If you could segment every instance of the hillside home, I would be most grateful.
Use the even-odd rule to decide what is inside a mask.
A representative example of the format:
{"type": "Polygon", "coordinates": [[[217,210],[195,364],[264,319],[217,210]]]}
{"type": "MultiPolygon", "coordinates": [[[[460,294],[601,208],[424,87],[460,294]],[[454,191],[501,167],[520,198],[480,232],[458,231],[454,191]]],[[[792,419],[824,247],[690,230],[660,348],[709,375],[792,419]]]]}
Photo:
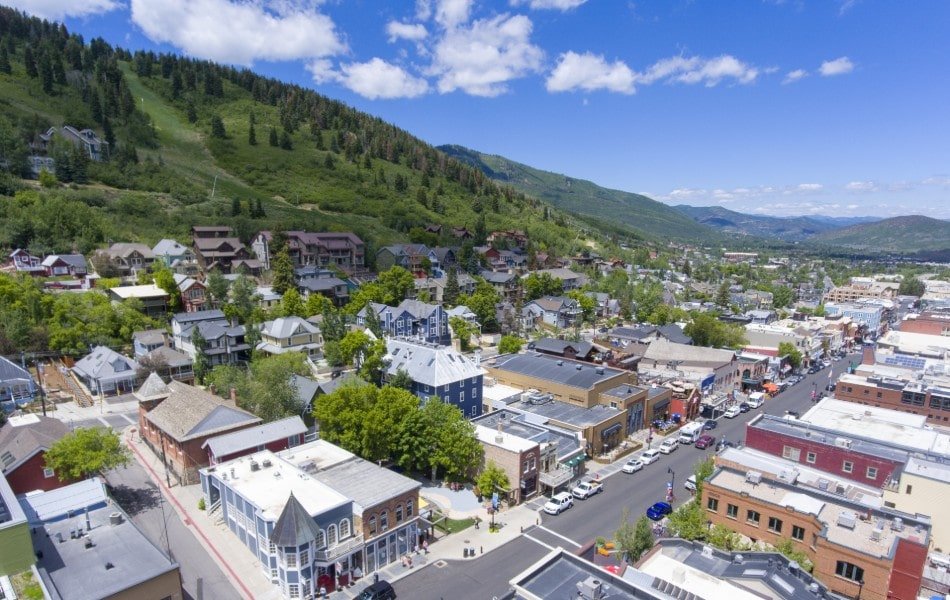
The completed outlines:
{"type": "Polygon", "coordinates": [[[389,337],[410,338],[432,344],[447,345],[451,343],[451,335],[449,329],[448,316],[442,306],[424,303],[416,300],[405,300],[396,307],[390,307],[382,304],[370,303],[357,314],[357,323],[362,327],[366,325],[367,310],[373,310],[377,313],[382,329],[389,337]]]}
{"type": "Polygon", "coordinates": [[[419,343],[401,339],[386,339],[387,353],[391,359],[384,376],[387,380],[401,371],[407,373],[412,381],[411,391],[423,400],[438,398],[444,402],[458,407],[466,417],[475,417],[482,413],[482,384],[485,371],[479,364],[450,347],[419,343]]]}
{"type": "Polygon", "coordinates": [[[109,248],[99,251],[108,258],[110,262],[119,272],[123,276],[133,275],[139,271],[144,269],[148,269],[155,260],[155,256],[150,248],[144,244],[138,243],[129,243],[121,242],[112,244],[109,248]]]}
{"type": "Polygon", "coordinates": [[[570,328],[583,316],[583,311],[576,300],[561,296],[546,296],[526,303],[522,309],[522,313],[525,323],[535,326],[541,322],[556,328],[570,328]]]}
{"type": "Polygon", "coordinates": [[[9,255],[13,263],[14,269],[19,273],[24,273],[37,276],[41,276],[45,275],[45,269],[42,265],[42,257],[32,255],[29,251],[19,248],[17,248],[9,255]]]}
{"type": "Polygon", "coordinates": [[[132,392],[135,388],[137,380],[139,366],[136,361],[120,354],[105,346],[97,346],[90,353],[75,363],[72,369],[73,374],[89,391],[91,395],[110,396],[132,392]]]}
{"type": "Polygon", "coordinates": [[[53,469],[48,468],[45,463],[45,454],[55,443],[69,432],[70,428],[62,421],[49,417],[33,414],[25,414],[11,417],[0,429],[0,467],[4,476],[16,494],[23,494],[37,490],[49,490],[68,485],[69,481],[61,481],[53,469]]]}
{"type": "Polygon", "coordinates": [[[43,259],[41,263],[47,277],[52,277],[69,276],[79,278],[87,276],[87,264],[83,255],[79,254],[64,254],[62,255],[49,255],[43,259]]]}
{"type": "Polygon", "coordinates": [[[99,138],[96,132],[90,129],[79,130],[69,125],[65,125],[58,129],[52,126],[44,133],[40,133],[31,145],[34,151],[45,153],[50,150],[50,144],[55,137],[59,137],[79,148],[93,161],[100,162],[109,159],[109,143],[99,138]]]}
{"type": "Polygon", "coordinates": [[[176,273],[173,278],[179,290],[181,301],[181,305],[185,312],[194,312],[203,310],[208,302],[208,297],[206,285],[194,278],[182,274],[176,273]]]}
{"type": "Polygon", "coordinates": [[[197,261],[193,250],[175,240],[169,239],[162,239],[151,249],[157,260],[160,260],[174,272],[184,275],[193,276],[197,275],[198,269],[197,261]]]}
{"type": "MultiPolygon", "coordinates": [[[[333,266],[347,271],[364,269],[365,265],[365,243],[355,234],[348,232],[327,232],[285,231],[289,253],[295,268],[307,266],[324,267],[333,266]]],[[[252,250],[265,269],[271,269],[274,251],[271,246],[273,236],[272,231],[260,231],[251,244],[252,250]]]]}
{"type": "Polygon", "coordinates": [[[299,317],[283,317],[270,321],[266,321],[260,325],[260,332],[261,340],[258,344],[256,349],[261,352],[274,355],[289,352],[301,352],[311,361],[318,360],[322,355],[323,341],[320,329],[315,325],[306,320],[299,317]]]}
{"type": "Polygon", "coordinates": [[[376,269],[381,272],[389,269],[394,266],[400,266],[418,275],[426,275],[425,263],[429,261],[429,249],[423,244],[400,244],[398,245],[384,246],[377,251],[376,258],[376,269]]]}

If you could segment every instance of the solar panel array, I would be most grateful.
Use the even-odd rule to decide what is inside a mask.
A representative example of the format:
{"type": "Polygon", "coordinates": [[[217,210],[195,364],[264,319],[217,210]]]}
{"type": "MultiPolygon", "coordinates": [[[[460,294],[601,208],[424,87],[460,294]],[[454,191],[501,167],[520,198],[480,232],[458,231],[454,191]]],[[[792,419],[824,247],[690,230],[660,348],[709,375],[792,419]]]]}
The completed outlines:
{"type": "Polygon", "coordinates": [[[923,370],[926,365],[926,360],[922,358],[903,355],[898,355],[885,356],[884,364],[914,369],[917,370],[923,370]]]}

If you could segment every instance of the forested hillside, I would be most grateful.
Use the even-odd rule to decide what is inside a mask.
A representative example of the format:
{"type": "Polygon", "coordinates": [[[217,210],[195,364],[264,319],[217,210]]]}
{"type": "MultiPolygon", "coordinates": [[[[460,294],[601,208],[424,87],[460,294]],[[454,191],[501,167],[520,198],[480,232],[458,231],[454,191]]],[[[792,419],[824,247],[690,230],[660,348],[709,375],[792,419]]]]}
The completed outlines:
{"type": "Polygon", "coordinates": [[[480,239],[491,229],[513,227],[528,231],[534,248],[569,252],[581,244],[574,219],[504,185],[388,123],[302,87],[259,76],[250,71],[171,55],[124,51],[96,38],[88,42],[64,27],[0,7],[0,248],[26,247],[37,252],[77,250],[86,252],[111,240],[154,242],[170,235],[184,240],[192,224],[230,223],[245,241],[261,228],[355,231],[374,248],[400,239],[442,243],[422,230],[429,223],[468,227],[480,239]],[[56,181],[47,178],[43,186],[18,179],[29,176],[27,157],[39,133],[61,125],[92,129],[110,144],[110,160],[93,163],[67,143],[53,144],[49,153],[56,161],[56,181]]]}

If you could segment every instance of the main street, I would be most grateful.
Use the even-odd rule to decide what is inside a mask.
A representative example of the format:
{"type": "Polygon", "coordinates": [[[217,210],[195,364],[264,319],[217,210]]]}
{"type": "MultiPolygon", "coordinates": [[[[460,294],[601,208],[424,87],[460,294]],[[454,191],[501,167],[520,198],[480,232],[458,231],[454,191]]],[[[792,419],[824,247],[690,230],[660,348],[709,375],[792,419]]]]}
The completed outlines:
{"type": "MultiPolygon", "coordinates": [[[[558,545],[572,552],[598,536],[612,538],[621,521],[624,510],[628,508],[631,520],[637,520],[651,504],[665,499],[667,482],[675,477],[676,506],[691,497],[683,484],[699,461],[713,454],[713,450],[699,450],[692,446],[681,446],[671,454],[662,456],[658,461],[633,474],[617,473],[606,478],[604,492],[587,500],[576,500],[572,508],[555,517],[539,511],[539,525],[525,531],[523,535],[502,548],[470,562],[450,561],[443,567],[428,567],[395,583],[394,587],[400,597],[412,597],[422,600],[443,598],[483,600],[504,594],[509,579],[558,545]]],[[[852,354],[790,387],[760,407],[732,419],[719,417],[717,428],[711,432],[718,440],[723,438],[735,442],[744,442],[746,424],[760,412],[783,416],[788,410],[803,414],[812,406],[811,396],[814,389],[819,396],[852,362],[859,362],[860,354],[852,354]]]]}

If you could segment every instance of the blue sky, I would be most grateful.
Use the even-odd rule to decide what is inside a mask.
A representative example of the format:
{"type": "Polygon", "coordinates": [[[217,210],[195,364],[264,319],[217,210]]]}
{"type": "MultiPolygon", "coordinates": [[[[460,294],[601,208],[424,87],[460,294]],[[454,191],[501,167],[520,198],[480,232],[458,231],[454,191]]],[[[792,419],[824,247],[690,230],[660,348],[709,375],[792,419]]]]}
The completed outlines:
{"type": "Polygon", "coordinates": [[[623,0],[242,0],[13,0],[13,4],[33,14],[65,20],[70,28],[126,47],[172,51],[237,65],[308,86],[396,124],[434,144],[455,143],[614,188],[643,193],[669,204],[717,205],[744,212],[781,216],[804,214],[889,216],[914,213],[950,219],[950,39],[946,34],[950,3],[934,0],[894,3],[865,0],[811,1],[786,0],[630,2],[623,0]]]}

